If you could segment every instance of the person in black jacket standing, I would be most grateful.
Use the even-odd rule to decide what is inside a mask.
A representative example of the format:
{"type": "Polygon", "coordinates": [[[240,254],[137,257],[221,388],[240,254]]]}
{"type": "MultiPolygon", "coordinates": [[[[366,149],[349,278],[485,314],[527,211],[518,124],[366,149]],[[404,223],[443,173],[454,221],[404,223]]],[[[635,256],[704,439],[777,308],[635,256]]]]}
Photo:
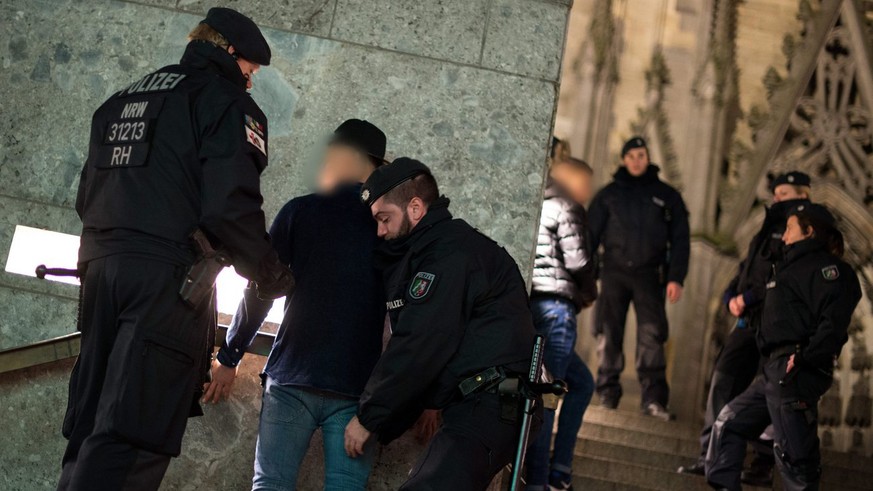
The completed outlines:
{"type": "Polygon", "coordinates": [[[667,409],[669,390],[665,377],[666,363],[663,345],[669,336],[664,297],[672,303],[679,301],[688,266],[690,248],[688,213],[680,193],[658,178],[659,167],[650,164],[645,140],[634,136],[622,148],[622,166],[616,173],[613,181],[596,195],[589,209],[590,237],[590,251],[595,252],[603,245],[600,268],[601,292],[596,308],[594,333],[598,338],[600,363],[597,376],[597,390],[602,406],[616,409],[622,394],[619,378],[624,368],[623,342],[626,317],[630,302],[634,303],[638,326],[637,333],[636,368],[642,388],[641,404],[643,413],[663,419],[673,419],[667,409]]]}
{"type": "Polygon", "coordinates": [[[507,251],[462,220],[451,218],[448,199],[440,196],[437,183],[427,166],[413,159],[401,158],[374,171],[363,187],[361,198],[371,209],[379,236],[388,240],[377,251],[377,264],[384,272],[392,336],[363,393],[357,413],[346,429],[346,450],[352,457],[360,456],[373,434],[386,444],[407,430],[425,409],[442,409],[442,424],[401,490],[485,490],[495,474],[512,460],[517,445],[520,407],[516,392],[509,393],[508,387],[529,371],[535,334],[526,287],[517,265],[507,251]]]}
{"type": "Polygon", "coordinates": [[[59,490],[157,490],[172,456],[179,455],[187,418],[200,410],[197,400],[207,361],[216,314],[209,283],[201,300],[186,302],[180,295],[187,270],[198,258],[189,238],[198,228],[215,249],[224,248],[238,273],[257,283],[260,296],[275,299],[292,287],[291,273],[279,263],[265,230],[259,174],[267,165],[267,119],[246,91],[256,70],[270,61],[270,50],[258,27],[248,18],[230,9],[211,9],[203,22],[189,34],[189,42],[180,64],[161,68],[113,95],[94,113],[88,158],[81,173],[76,209],[83,222],[79,260],[82,289],[80,307],[81,352],[70,378],[69,401],[62,432],[68,441],[59,490]]]}
{"type": "MultiPolygon", "coordinates": [[[[593,304],[597,296],[597,289],[592,258],[587,249],[587,216],[582,204],[590,197],[592,170],[584,161],[571,158],[552,162],[545,189],[532,280],[531,305],[536,329],[546,340],[544,359],[546,368],[555,379],[564,380],[569,388],[563,399],[553,456],[549,465],[549,452],[552,440],[551,431],[541,431],[539,437],[531,444],[526,461],[526,477],[527,489],[544,489],[548,483],[554,490],[571,489],[572,462],[579,428],[594,391],[594,382],[591,372],[575,351],[577,335],[577,313],[593,304]]],[[[553,428],[556,411],[548,409],[544,411],[543,428],[553,428]]]]}
{"type": "Polygon", "coordinates": [[[820,477],[820,455],[817,422],[818,401],[832,384],[834,362],[848,338],[848,329],[854,310],[861,298],[860,282],[852,267],[840,259],[844,251],[843,237],[835,226],[835,218],[821,205],[803,203],[790,212],[782,239],[786,246],[784,258],[777,266],[767,285],[757,343],[762,355],[766,357],[763,372],[746,390],[723,408],[714,424],[706,461],[706,478],[715,489],[741,490],[740,477],[747,441],[754,439],[772,422],[774,433],[774,452],[786,491],[817,490],[820,477]]]}
{"type": "MultiPolygon", "coordinates": [[[[766,284],[776,263],[781,259],[783,244],[781,240],[784,231],[788,212],[800,204],[808,202],[811,182],[809,176],[800,172],[788,172],[774,178],[771,184],[773,203],[767,210],[761,228],[750,243],[747,256],[739,265],[738,272],[724,293],[724,303],[727,310],[738,319],[736,326],[729,334],[715,364],[706,408],[704,428],[701,432],[701,454],[694,465],[680,467],[677,472],[701,475],[705,473],[705,459],[708,448],[713,423],[723,407],[747,388],[759,371],[761,357],[756,344],[756,336],[760,327],[766,284]]],[[[772,484],[772,469],[773,465],[772,444],[758,444],[756,448],[756,457],[749,470],[743,473],[743,483],[767,487],[772,484]]]]}

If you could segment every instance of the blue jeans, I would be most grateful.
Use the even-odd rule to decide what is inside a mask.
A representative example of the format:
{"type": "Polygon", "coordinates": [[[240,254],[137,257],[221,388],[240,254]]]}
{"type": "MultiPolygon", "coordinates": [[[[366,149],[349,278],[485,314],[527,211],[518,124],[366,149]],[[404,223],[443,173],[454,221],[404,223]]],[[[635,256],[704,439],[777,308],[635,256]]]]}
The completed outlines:
{"type": "Polygon", "coordinates": [[[253,490],[292,491],[296,489],[299,468],[309,448],[311,437],[317,428],[321,427],[324,441],[325,490],[365,490],[372,467],[376,445],[372,441],[366,446],[364,455],[354,459],[347,456],[344,449],[344,433],[346,425],[355,416],[358,404],[356,400],[333,398],[324,394],[295,387],[279,385],[268,377],[263,397],[256,451],[253,490]]]}
{"type": "MultiPolygon", "coordinates": [[[[571,475],[574,450],[582,419],[594,392],[594,380],[590,371],[574,350],[577,337],[576,308],[572,301],[552,298],[535,298],[530,302],[536,330],[544,336],[546,341],[544,357],[545,366],[555,379],[563,379],[567,384],[569,389],[562,403],[551,465],[551,470],[571,475]]],[[[545,410],[543,416],[543,426],[537,438],[529,446],[527,456],[527,485],[541,488],[548,482],[550,466],[549,452],[555,415],[554,410],[545,410]]]]}

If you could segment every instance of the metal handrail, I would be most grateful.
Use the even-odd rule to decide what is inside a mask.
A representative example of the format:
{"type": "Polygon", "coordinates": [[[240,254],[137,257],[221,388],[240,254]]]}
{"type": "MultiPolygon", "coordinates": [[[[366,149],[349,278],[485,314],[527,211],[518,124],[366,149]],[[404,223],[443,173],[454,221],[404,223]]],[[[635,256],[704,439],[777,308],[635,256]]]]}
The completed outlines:
{"type": "Polygon", "coordinates": [[[0,351],[0,373],[4,373],[65,359],[77,356],[80,350],[80,332],[70,334],[0,351]]]}
{"type": "MultiPolygon", "coordinates": [[[[81,333],[77,332],[66,335],[0,351],[0,374],[75,357],[79,355],[81,333]]],[[[247,352],[263,356],[268,356],[275,339],[275,334],[264,332],[259,332],[247,352]]],[[[216,344],[218,347],[226,336],[227,326],[219,324],[216,336],[216,344]]]]}

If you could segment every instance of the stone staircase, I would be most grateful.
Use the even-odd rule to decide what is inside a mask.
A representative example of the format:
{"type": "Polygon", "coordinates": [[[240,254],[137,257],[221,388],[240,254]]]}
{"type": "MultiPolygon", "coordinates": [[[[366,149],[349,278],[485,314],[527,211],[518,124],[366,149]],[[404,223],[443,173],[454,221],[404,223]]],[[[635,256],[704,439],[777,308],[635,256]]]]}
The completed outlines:
{"type": "MultiPolygon", "coordinates": [[[[693,462],[698,452],[698,428],[688,423],[659,421],[628,409],[609,410],[593,405],[587,411],[579,437],[574,464],[574,488],[579,491],[649,491],[710,490],[702,477],[682,475],[675,472],[678,467],[693,462]]],[[[849,454],[824,451],[822,491],[857,491],[873,489],[873,459],[849,454]]],[[[762,491],[766,488],[746,487],[747,490],[762,491]]],[[[777,480],[774,489],[782,489],[777,480]]]]}

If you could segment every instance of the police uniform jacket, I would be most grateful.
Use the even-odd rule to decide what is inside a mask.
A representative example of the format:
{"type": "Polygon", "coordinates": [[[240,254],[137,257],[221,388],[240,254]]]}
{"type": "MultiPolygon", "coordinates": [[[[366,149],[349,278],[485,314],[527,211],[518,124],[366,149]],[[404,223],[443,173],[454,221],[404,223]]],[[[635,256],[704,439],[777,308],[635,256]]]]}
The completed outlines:
{"type": "Polygon", "coordinates": [[[724,296],[725,305],[737,295],[742,295],[746,308],[746,315],[759,313],[764,299],[767,282],[772,275],[774,264],[779,261],[782,255],[783,244],[781,239],[785,229],[788,211],[808,200],[791,200],[775,203],[766,210],[765,218],[760,230],[751,240],[747,256],[740,264],[737,275],[733,279],[726,290],[724,296]]]}
{"type": "Polygon", "coordinates": [[[377,364],[361,398],[358,416],[363,426],[387,443],[401,434],[418,418],[423,408],[443,408],[461,398],[458,386],[462,380],[491,367],[504,367],[511,372],[527,374],[535,335],[525,284],[515,262],[503,248],[462,220],[453,219],[448,209],[448,199],[442,198],[430,206],[426,215],[407,237],[385,243],[377,252],[377,265],[384,269],[392,335],[385,351],[377,364]]]}
{"type": "Polygon", "coordinates": [[[267,163],[267,119],[246,91],[246,81],[232,56],[224,50],[206,42],[195,41],[189,44],[179,64],[161,68],[115,94],[98,109],[93,116],[88,159],[81,173],[76,209],[83,222],[79,263],[117,253],[138,253],[181,264],[189,263],[194,259],[188,238],[197,227],[202,228],[215,246],[223,245],[231,252],[237,272],[250,279],[258,280],[278,264],[266,233],[259,179],[267,163]]]}
{"type": "Polygon", "coordinates": [[[554,296],[573,301],[578,311],[591,305],[597,297],[597,289],[592,258],[587,249],[587,219],[585,209],[568,197],[559,184],[550,178],[547,183],[541,215],[532,280],[532,297],[554,296]]]}
{"type": "Polygon", "coordinates": [[[590,240],[589,251],[596,252],[602,244],[604,250],[601,262],[604,268],[634,271],[643,268],[656,268],[666,265],[664,280],[682,284],[687,273],[690,248],[690,239],[687,209],[679,192],[658,178],[659,167],[650,164],[646,173],[638,177],[632,176],[623,166],[614,174],[614,181],[597,193],[589,208],[590,240]]]}
{"type": "Polygon", "coordinates": [[[826,251],[823,244],[815,239],[807,239],[794,244],[786,250],[784,259],[776,268],[776,274],[767,285],[761,328],[758,333],[758,346],[765,356],[785,348],[797,347],[797,363],[824,369],[832,369],[834,359],[848,339],[847,331],[854,310],[861,298],[861,290],[857,276],[849,265],[826,251]]]}

